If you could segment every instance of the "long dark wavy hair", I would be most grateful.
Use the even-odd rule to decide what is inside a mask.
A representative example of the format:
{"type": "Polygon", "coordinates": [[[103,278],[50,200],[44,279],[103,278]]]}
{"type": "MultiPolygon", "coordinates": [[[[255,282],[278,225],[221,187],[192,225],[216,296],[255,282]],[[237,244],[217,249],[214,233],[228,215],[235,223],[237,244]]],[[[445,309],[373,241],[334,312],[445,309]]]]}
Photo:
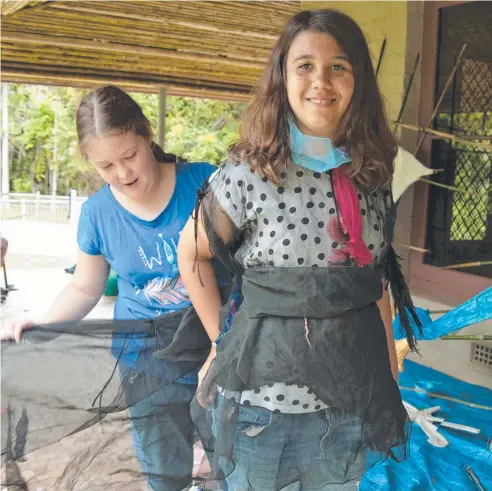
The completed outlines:
{"type": "Polygon", "coordinates": [[[345,53],[352,66],[354,77],[354,92],[350,103],[339,124],[336,144],[345,148],[353,160],[348,167],[349,174],[363,190],[369,191],[388,184],[393,176],[393,162],[397,152],[396,142],[389,128],[366,40],[360,28],[353,19],[335,10],[325,9],[299,12],[286,25],[272,52],[255,92],[254,97],[243,115],[240,139],[229,150],[229,160],[236,163],[247,162],[253,170],[277,184],[280,182],[280,174],[291,161],[289,130],[289,122],[292,112],[287,97],[285,64],[292,41],[302,32],[311,31],[329,34],[345,53]]]}
{"type": "MultiPolygon", "coordinates": [[[[118,131],[124,133],[132,130],[139,136],[152,140],[153,134],[151,124],[136,101],[123,90],[115,86],[104,86],[93,90],[82,99],[76,114],[76,125],[80,150],[85,156],[84,147],[91,138],[104,136],[112,132],[118,131]]],[[[172,163],[183,160],[175,155],[165,153],[158,144],[152,141],[151,146],[156,160],[163,163],[172,163]]]]}

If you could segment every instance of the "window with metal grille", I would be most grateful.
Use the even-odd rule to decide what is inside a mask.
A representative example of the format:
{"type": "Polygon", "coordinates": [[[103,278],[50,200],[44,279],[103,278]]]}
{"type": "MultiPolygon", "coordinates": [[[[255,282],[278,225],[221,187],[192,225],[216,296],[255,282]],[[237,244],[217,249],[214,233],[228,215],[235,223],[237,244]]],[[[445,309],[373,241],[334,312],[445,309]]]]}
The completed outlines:
{"type": "MultiPolygon", "coordinates": [[[[443,169],[434,179],[444,185],[464,189],[466,193],[453,192],[448,189],[431,186],[430,190],[426,240],[428,252],[425,257],[425,263],[441,267],[460,264],[477,264],[473,267],[462,268],[467,272],[492,278],[492,266],[483,263],[492,260],[492,152],[466,143],[437,139],[432,142],[432,168],[443,169]]],[[[464,43],[468,44],[452,84],[444,98],[434,122],[434,128],[472,142],[492,144],[492,42],[492,10],[487,2],[471,2],[440,8],[437,70],[436,77],[436,102],[453,70],[457,57],[464,43]]]]}

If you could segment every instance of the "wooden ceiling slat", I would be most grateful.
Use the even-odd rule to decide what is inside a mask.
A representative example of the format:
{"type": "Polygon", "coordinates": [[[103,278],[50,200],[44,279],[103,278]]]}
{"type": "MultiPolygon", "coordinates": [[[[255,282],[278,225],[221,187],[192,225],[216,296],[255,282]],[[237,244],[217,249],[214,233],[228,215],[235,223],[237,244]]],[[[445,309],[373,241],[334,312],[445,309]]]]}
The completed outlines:
{"type": "MultiPolygon", "coordinates": [[[[198,76],[190,79],[187,71],[178,71],[162,73],[154,72],[151,76],[148,71],[142,70],[138,67],[134,68],[130,66],[127,71],[121,70],[114,70],[111,65],[102,60],[99,66],[96,60],[89,64],[89,61],[84,69],[79,69],[69,59],[59,64],[40,59],[36,66],[40,69],[51,71],[55,71],[62,67],[64,71],[83,76],[83,73],[90,72],[104,71],[107,73],[112,73],[117,77],[121,78],[123,73],[132,73],[136,76],[141,74],[148,79],[154,79],[157,84],[165,85],[165,81],[169,78],[178,78],[187,82],[192,81],[197,84],[215,84],[220,82],[222,78],[219,73],[214,79],[209,76],[198,76]]],[[[244,80],[243,78],[238,78],[234,79],[229,79],[227,84],[220,84],[224,89],[231,88],[238,86],[245,92],[249,92],[255,81],[244,80]]],[[[27,68],[31,65],[25,58],[19,57],[3,65],[7,67],[9,63],[18,63],[27,68]]]]}
{"type": "Polygon", "coordinates": [[[230,98],[234,100],[247,100],[254,85],[285,22],[300,9],[300,1],[220,1],[216,0],[198,1],[56,1],[47,2],[16,2],[17,6],[6,16],[2,11],[2,76],[4,80],[21,81],[24,73],[26,82],[33,83],[44,78],[60,84],[66,82],[89,87],[97,83],[118,83],[126,87],[139,87],[148,91],[157,91],[160,84],[172,90],[201,97],[230,98]],[[41,4],[29,9],[34,3],[41,4]]]}
{"type": "MultiPolygon", "coordinates": [[[[193,22],[182,20],[176,20],[172,18],[164,18],[154,17],[152,21],[157,24],[169,26],[172,28],[180,27],[193,30],[209,32],[217,34],[237,35],[243,38],[252,38],[267,39],[272,41],[276,40],[277,36],[273,34],[236,29],[227,29],[208,24],[193,22]]],[[[97,8],[97,15],[104,15],[110,17],[143,21],[147,22],[149,20],[148,15],[144,15],[138,12],[122,11],[109,4],[97,8]]],[[[94,8],[85,6],[78,4],[72,6],[62,5],[55,2],[50,4],[50,8],[95,14],[94,8]]]]}
{"type": "Polygon", "coordinates": [[[216,56],[182,53],[171,50],[165,50],[158,48],[152,48],[141,46],[133,46],[116,43],[104,43],[86,40],[81,40],[70,38],[39,35],[22,32],[20,33],[6,29],[2,29],[2,40],[25,44],[29,44],[84,49],[95,52],[103,52],[120,53],[149,56],[157,58],[186,60],[240,67],[256,69],[261,69],[264,65],[260,63],[256,63],[248,61],[232,60],[216,56]]]}
{"type": "Polygon", "coordinates": [[[36,6],[42,4],[46,2],[46,0],[42,1],[18,0],[2,0],[0,6],[2,16],[12,15],[16,12],[26,8],[36,6]]]}
{"type": "Polygon", "coordinates": [[[265,62],[271,48],[266,49],[260,44],[252,45],[248,43],[242,45],[237,41],[224,47],[225,40],[210,35],[202,36],[196,36],[191,32],[167,32],[150,23],[145,27],[139,24],[139,28],[133,28],[129,37],[130,25],[111,25],[107,20],[98,18],[91,19],[91,30],[85,30],[86,22],[82,17],[77,19],[64,17],[54,19],[49,16],[45,17],[35,14],[26,15],[21,19],[11,20],[3,28],[35,34],[41,34],[58,37],[59,36],[72,37],[76,39],[99,40],[107,42],[119,42],[123,44],[153,47],[170,48],[185,52],[192,52],[213,54],[216,56],[219,51],[222,57],[248,59],[265,62]],[[247,56],[252,54],[256,56],[247,56]]]}
{"type": "MultiPolygon", "coordinates": [[[[66,73],[72,73],[80,77],[85,73],[97,73],[99,70],[101,73],[112,74],[116,77],[121,78],[132,73],[133,77],[143,78],[147,80],[154,80],[156,84],[165,85],[167,81],[177,79],[184,83],[185,82],[191,85],[215,85],[224,89],[236,89],[249,93],[255,82],[246,83],[249,81],[240,78],[234,79],[228,81],[227,85],[220,82],[221,76],[214,79],[207,77],[198,77],[191,79],[188,77],[186,72],[161,73],[155,72],[151,75],[147,72],[142,70],[122,70],[116,71],[112,69],[104,62],[98,66],[97,63],[88,63],[86,68],[80,69],[68,61],[62,64],[56,65],[52,63],[43,63],[42,59],[35,67],[40,71],[47,71],[55,73],[59,71],[66,73]]],[[[33,64],[28,62],[24,59],[20,57],[14,60],[4,64],[3,68],[15,64],[19,64],[19,69],[28,69],[33,64]]]]}
{"type": "Polygon", "coordinates": [[[86,64],[90,63],[96,66],[98,62],[105,63],[113,70],[117,71],[134,70],[146,71],[150,73],[166,73],[181,72],[185,74],[195,73],[194,78],[199,76],[209,78],[225,77],[223,81],[226,85],[230,79],[243,78],[249,83],[256,80],[260,74],[262,70],[245,70],[239,67],[226,67],[217,64],[212,66],[206,63],[185,60],[181,60],[177,63],[156,63],[154,56],[140,56],[129,53],[93,52],[80,49],[49,46],[42,50],[32,50],[29,45],[18,45],[6,42],[2,47],[2,62],[12,61],[20,56],[27,63],[47,63],[63,65],[69,63],[82,69],[87,68],[86,64]]]}

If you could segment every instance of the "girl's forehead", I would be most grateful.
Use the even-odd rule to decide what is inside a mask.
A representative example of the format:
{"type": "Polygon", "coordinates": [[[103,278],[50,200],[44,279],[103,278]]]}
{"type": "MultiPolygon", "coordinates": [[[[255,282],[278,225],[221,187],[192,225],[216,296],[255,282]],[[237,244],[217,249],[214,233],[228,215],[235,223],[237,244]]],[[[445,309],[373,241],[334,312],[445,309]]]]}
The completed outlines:
{"type": "Polygon", "coordinates": [[[124,152],[129,148],[138,144],[138,137],[134,131],[123,132],[121,131],[112,131],[101,136],[95,136],[89,139],[85,145],[87,154],[92,154],[96,158],[98,156],[102,156],[110,154],[118,154],[124,152]]]}
{"type": "Polygon", "coordinates": [[[308,30],[297,35],[292,42],[289,49],[287,58],[290,60],[302,56],[307,56],[312,57],[317,56],[326,57],[345,56],[344,52],[335,39],[330,34],[316,31],[308,30]]]}

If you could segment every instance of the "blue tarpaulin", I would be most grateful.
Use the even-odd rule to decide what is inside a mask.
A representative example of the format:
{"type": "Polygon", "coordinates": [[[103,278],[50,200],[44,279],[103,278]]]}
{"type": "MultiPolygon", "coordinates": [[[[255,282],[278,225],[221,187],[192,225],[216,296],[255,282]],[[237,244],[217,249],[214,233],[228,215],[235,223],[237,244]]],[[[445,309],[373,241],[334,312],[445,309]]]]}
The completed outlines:
{"type": "Polygon", "coordinates": [[[484,387],[469,384],[411,361],[405,360],[404,371],[400,374],[399,383],[403,400],[420,409],[436,406],[441,406],[441,411],[434,416],[444,417],[446,421],[474,427],[481,430],[479,436],[441,427],[438,431],[451,443],[445,448],[437,448],[426,442],[428,438],[418,425],[413,424],[410,445],[410,458],[401,463],[388,461],[373,468],[366,473],[360,485],[360,491],[475,491],[479,489],[468,476],[465,467],[469,465],[486,491],[492,491],[492,452],[490,448],[492,437],[492,391],[484,387]]]}
{"type": "MultiPolygon", "coordinates": [[[[414,324],[413,326],[416,333],[417,339],[429,340],[436,339],[452,332],[466,327],[492,318],[492,286],[485,290],[434,321],[431,320],[429,311],[424,309],[417,309],[417,314],[423,326],[423,336],[420,336],[414,324]]],[[[403,329],[400,324],[400,318],[397,314],[393,324],[395,339],[401,339],[405,337],[403,329]]]]}

